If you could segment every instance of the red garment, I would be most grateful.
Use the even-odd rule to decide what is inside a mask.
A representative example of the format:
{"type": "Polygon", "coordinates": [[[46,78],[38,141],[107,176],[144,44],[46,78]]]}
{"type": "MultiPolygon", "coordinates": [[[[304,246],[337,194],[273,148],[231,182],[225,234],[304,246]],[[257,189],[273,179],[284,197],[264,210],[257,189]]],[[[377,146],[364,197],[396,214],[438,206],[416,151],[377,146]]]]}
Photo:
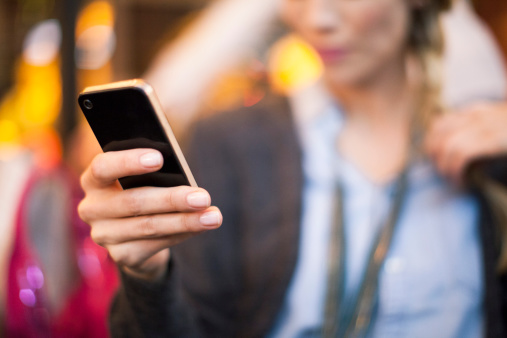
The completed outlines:
{"type": "Polygon", "coordinates": [[[42,173],[38,172],[29,179],[24,192],[17,212],[13,250],[8,273],[6,317],[6,337],[108,337],[107,320],[111,298],[118,284],[116,268],[105,249],[95,244],[90,237],[90,228],[78,217],[77,206],[83,195],[75,178],[63,169],[42,173]],[[75,260],[79,273],[77,281],[67,298],[63,307],[58,313],[54,313],[48,307],[44,272],[38,260],[37,254],[29,239],[27,219],[27,205],[35,184],[48,177],[62,179],[72,196],[69,225],[73,228],[71,232],[75,250],[75,260]]]}

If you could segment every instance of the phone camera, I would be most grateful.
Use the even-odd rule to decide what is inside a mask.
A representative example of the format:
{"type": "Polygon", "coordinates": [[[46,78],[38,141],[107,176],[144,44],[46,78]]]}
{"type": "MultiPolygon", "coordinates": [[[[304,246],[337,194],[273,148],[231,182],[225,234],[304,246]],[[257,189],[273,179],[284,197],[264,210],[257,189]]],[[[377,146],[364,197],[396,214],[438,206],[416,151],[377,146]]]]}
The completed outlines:
{"type": "Polygon", "coordinates": [[[85,108],[90,110],[91,109],[93,108],[93,104],[92,103],[89,99],[85,99],[83,102],[83,104],[85,108]]]}

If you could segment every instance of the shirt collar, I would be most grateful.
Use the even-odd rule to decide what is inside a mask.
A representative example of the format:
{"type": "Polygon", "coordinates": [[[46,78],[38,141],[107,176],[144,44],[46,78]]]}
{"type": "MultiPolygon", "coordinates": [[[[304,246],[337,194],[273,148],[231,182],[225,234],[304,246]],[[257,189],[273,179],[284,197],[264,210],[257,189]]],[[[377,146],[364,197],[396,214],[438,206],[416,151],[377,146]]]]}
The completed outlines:
{"type": "Polygon", "coordinates": [[[298,90],[289,95],[289,102],[299,134],[302,136],[311,130],[320,130],[320,132],[329,136],[335,138],[341,129],[344,121],[344,116],[342,108],[336,100],[331,95],[327,90],[321,80],[311,85],[298,90]]]}
{"type": "Polygon", "coordinates": [[[289,95],[289,100],[296,123],[300,126],[304,126],[310,124],[325,113],[331,106],[338,106],[334,100],[323,85],[322,81],[318,81],[318,82],[295,91],[289,95]]]}

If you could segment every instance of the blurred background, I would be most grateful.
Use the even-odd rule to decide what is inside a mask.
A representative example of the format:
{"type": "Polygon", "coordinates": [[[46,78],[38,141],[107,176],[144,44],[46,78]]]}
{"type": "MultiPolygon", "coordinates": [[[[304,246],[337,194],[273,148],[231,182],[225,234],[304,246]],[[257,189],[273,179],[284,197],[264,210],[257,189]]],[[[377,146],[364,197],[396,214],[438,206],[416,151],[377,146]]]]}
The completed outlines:
{"type": "MultiPolygon", "coordinates": [[[[86,86],[142,76],[154,86],[166,110],[178,110],[174,123],[184,125],[196,111],[225,108],[237,104],[250,105],[261,98],[263,86],[269,83],[282,91],[301,82],[309,82],[317,77],[320,65],[309,48],[293,37],[286,37],[283,25],[276,20],[276,1],[260,0],[251,5],[251,1],[173,0],[127,0],[105,1],[75,0],[2,0],[0,4],[0,135],[0,142],[26,146],[34,151],[39,162],[46,167],[61,161],[63,149],[69,147],[81,118],[76,105],[76,96],[86,86]],[[202,13],[214,5],[213,13],[202,13]]],[[[476,11],[492,30],[503,53],[507,54],[507,2],[499,0],[476,0],[473,5],[476,11]]]]}
{"type": "Polygon", "coordinates": [[[311,49],[295,37],[286,35],[286,29],[277,18],[277,2],[270,0],[230,0],[216,1],[194,0],[123,0],[119,1],[39,0],[1,0],[0,6],[0,156],[0,266],[0,337],[107,337],[107,315],[111,300],[118,283],[116,268],[104,249],[94,244],[89,235],[89,227],[80,220],[76,212],[82,193],[79,184],[79,175],[100,150],[77,105],[77,94],[86,87],[140,76],[154,87],[177,135],[182,141],[190,124],[199,115],[240,106],[250,106],[260,101],[269,87],[281,92],[313,82],[320,76],[321,64],[311,49]]]}
{"type": "MultiPolygon", "coordinates": [[[[76,0],[1,0],[0,5],[0,145],[0,229],[4,235],[0,243],[0,276],[9,276],[0,281],[0,329],[15,337],[48,336],[107,336],[105,319],[111,296],[117,284],[116,273],[105,252],[90,242],[87,225],[81,224],[75,212],[81,193],[77,183],[79,175],[99,149],[80,113],[76,102],[77,94],[87,86],[132,78],[141,77],[153,86],[178,136],[184,140],[185,131],[197,116],[239,106],[250,106],[262,99],[268,88],[285,94],[307,86],[319,78],[322,64],[310,47],[291,35],[277,17],[277,0],[124,0],[106,1],[76,0]],[[75,322],[76,313],[83,317],[82,326],[75,322]]],[[[504,61],[507,54],[507,2],[503,0],[478,0],[473,3],[474,9],[495,38],[504,61]]]]}

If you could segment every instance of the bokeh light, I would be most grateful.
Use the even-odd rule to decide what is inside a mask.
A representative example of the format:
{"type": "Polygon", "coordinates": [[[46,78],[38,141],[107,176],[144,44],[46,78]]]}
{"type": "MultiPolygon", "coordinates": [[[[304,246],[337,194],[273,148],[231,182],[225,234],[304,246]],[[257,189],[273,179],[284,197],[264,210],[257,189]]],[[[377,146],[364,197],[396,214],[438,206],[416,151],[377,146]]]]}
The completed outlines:
{"type": "Polygon", "coordinates": [[[17,123],[15,121],[7,119],[0,119],[0,143],[15,143],[19,142],[20,138],[20,130],[17,123]]]}
{"type": "Polygon", "coordinates": [[[0,145],[11,144],[17,144],[32,150],[38,166],[49,167],[56,165],[61,157],[61,145],[58,135],[53,128],[60,112],[62,103],[62,95],[59,54],[62,38],[61,28],[57,20],[51,19],[38,23],[29,31],[24,40],[23,47],[23,52],[16,65],[14,85],[0,103],[0,145]]]}
{"type": "Polygon", "coordinates": [[[270,56],[268,64],[270,79],[273,89],[280,93],[286,94],[305,87],[313,83],[319,79],[322,74],[323,66],[319,57],[313,49],[313,48],[299,38],[293,35],[288,35],[275,43],[271,50],[270,56]]]}
{"type": "Polygon", "coordinates": [[[36,66],[43,66],[48,64],[55,60],[58,54],[61,43],[62,35],[60,26],[57,20],[53,19],[49,19],[38,24],[29,32],[24,41],[23,48],[23,60],[29,64],[36,66]]]}
{"type": "Polygon", "coordinates": [[[76,27],[76,64],[78,68],[91,70],[103,67],[111,58],[115,48],[116,42],[116,37],[114,31],[114,10],[110,3],[105,1],[95,1],[86,6],[79,15],[76,27]]]}

